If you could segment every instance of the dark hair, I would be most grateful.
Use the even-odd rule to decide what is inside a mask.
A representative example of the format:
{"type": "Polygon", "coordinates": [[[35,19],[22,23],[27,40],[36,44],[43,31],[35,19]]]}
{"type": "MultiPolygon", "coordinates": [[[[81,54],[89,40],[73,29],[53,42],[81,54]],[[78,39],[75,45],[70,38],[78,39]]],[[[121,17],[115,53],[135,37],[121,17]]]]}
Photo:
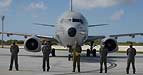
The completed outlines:
{"type": "Polygon", "coordinates": [[[129,46],[132,47],[133,45],[132,41],[129,46]]]}
{"type": "Polygon", "coordinates": [[[46,41],[50,43],[52,42],[50,41],[46,41]]]}
{"type": "Polygon", "coordinates": [[[15,42],[11,43],[14,45],[15,45],[15,42]]]}

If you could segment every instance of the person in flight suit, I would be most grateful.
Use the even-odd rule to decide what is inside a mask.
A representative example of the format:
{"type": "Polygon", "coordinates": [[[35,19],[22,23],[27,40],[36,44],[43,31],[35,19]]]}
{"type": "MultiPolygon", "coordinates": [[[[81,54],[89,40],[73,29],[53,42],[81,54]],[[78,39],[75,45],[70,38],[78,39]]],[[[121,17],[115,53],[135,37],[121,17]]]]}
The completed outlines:
{"type": "Polygon", "coordinates": [[[14,41],[10,48],[11,55],[11,59],[10,64],[9,71],[11,71],[13,66],[13,61],[15,61],[15,67],[17,71],[19,70],[18,67],[18,58],[19,48],[15,43],[14,41]]]}
{"type": "Polygon", "coordinates": [[[75,48],[73,48],[73,72],[75,72],[76,66],[77,63],[78,72],[80,72],[80,54],[82,50],[81,46],[77,43],[76,44],[75,48]]]}
{"type": "Polygon", "coordinates": [[[137,49],[133,48],[133,44],[131,42],[130,46],[131,47],[127,49],[127,56],[128,60],[127,58],[127,64],[126,73],[129,74],[130,63],[132,63],[133,70],[133,74],[135,74],[136,71],[135,66],[135,60],[136,50],[137,49]]]}
{"type": "Polygon", "coordinates": [[[100,52],[100,73],[102,73],[103,68],[103,64],[104,62],[105,69],[105,73],[107,73],[107,59],[108,49],[109,48],[105,47],[104,43],[102,47],[101,45],[100,52]]]}
{"type": "Polygon", "coordinates": [[[45,41],[45,42],[42,48],[43,58],[43,66],[42,67],[44,72],[45,70],[45,66],[47,62],[47,70],[48,72],[50,68],[49,63],[49,55],[51,51],[51,42],[49,41],[45,41]]]}

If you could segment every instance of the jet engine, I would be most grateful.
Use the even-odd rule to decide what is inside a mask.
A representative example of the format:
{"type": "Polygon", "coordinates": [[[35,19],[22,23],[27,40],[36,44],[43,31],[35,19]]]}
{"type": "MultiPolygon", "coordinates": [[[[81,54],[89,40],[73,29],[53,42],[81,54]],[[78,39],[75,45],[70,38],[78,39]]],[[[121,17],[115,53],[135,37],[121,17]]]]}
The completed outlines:
{"type": "Polygon", "coordinates": [[[116,40],[111,38],[106,38],[102,40],[102,46],[104,43],[104,46],[108,48],[108,53],[114,52],[118,51],[118,45],[116,40]]]}
{"type": "Polygon", "coordinates": [[[41,43],[39,38],[37,37],[30,37],[26,39],[24,43],[24,47],[27,51],[32,52],[40,52],[41,50],[41,43]]]}

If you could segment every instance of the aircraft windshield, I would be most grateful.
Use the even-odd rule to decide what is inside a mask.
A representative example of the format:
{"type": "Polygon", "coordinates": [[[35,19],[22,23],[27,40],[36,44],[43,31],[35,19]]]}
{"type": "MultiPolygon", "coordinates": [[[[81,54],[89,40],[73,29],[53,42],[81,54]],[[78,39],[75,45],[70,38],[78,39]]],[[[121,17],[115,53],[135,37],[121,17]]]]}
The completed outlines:
{"type": "Polygon", "coordinates": [[[63,19],[62,18],[61,23],[66,22],[71,22],[71,19],[63,19]]]}
{"type": "Polygon", "coordinates": [[[83,21],[80,19],[63,19],[62,18],[61,23],[66,22],[78,22],[82,24],[83,24],[83,21]]]}
{"type": "Polygon", "coordinates": [[[81,22],[79,23],[83,24],[83,21],[80,19],[72,19],[72,22],[81,22]]]}

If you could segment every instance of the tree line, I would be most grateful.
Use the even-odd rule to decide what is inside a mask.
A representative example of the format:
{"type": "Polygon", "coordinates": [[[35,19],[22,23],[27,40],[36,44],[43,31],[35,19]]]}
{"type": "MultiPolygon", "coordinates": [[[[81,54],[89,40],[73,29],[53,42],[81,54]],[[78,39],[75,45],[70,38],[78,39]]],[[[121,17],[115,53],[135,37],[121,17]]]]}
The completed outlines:
{"type": "MultiPolygon", "coordinates": [[[[10,45],[14,42],[16,42],[18,44],[24,44],[24,40],[15,40],[9,39],[11,40],[3,40],[4,45],[10,45]]],[[[0,40],[0,46],[2,44],[2,40],[0,40]]]]}

